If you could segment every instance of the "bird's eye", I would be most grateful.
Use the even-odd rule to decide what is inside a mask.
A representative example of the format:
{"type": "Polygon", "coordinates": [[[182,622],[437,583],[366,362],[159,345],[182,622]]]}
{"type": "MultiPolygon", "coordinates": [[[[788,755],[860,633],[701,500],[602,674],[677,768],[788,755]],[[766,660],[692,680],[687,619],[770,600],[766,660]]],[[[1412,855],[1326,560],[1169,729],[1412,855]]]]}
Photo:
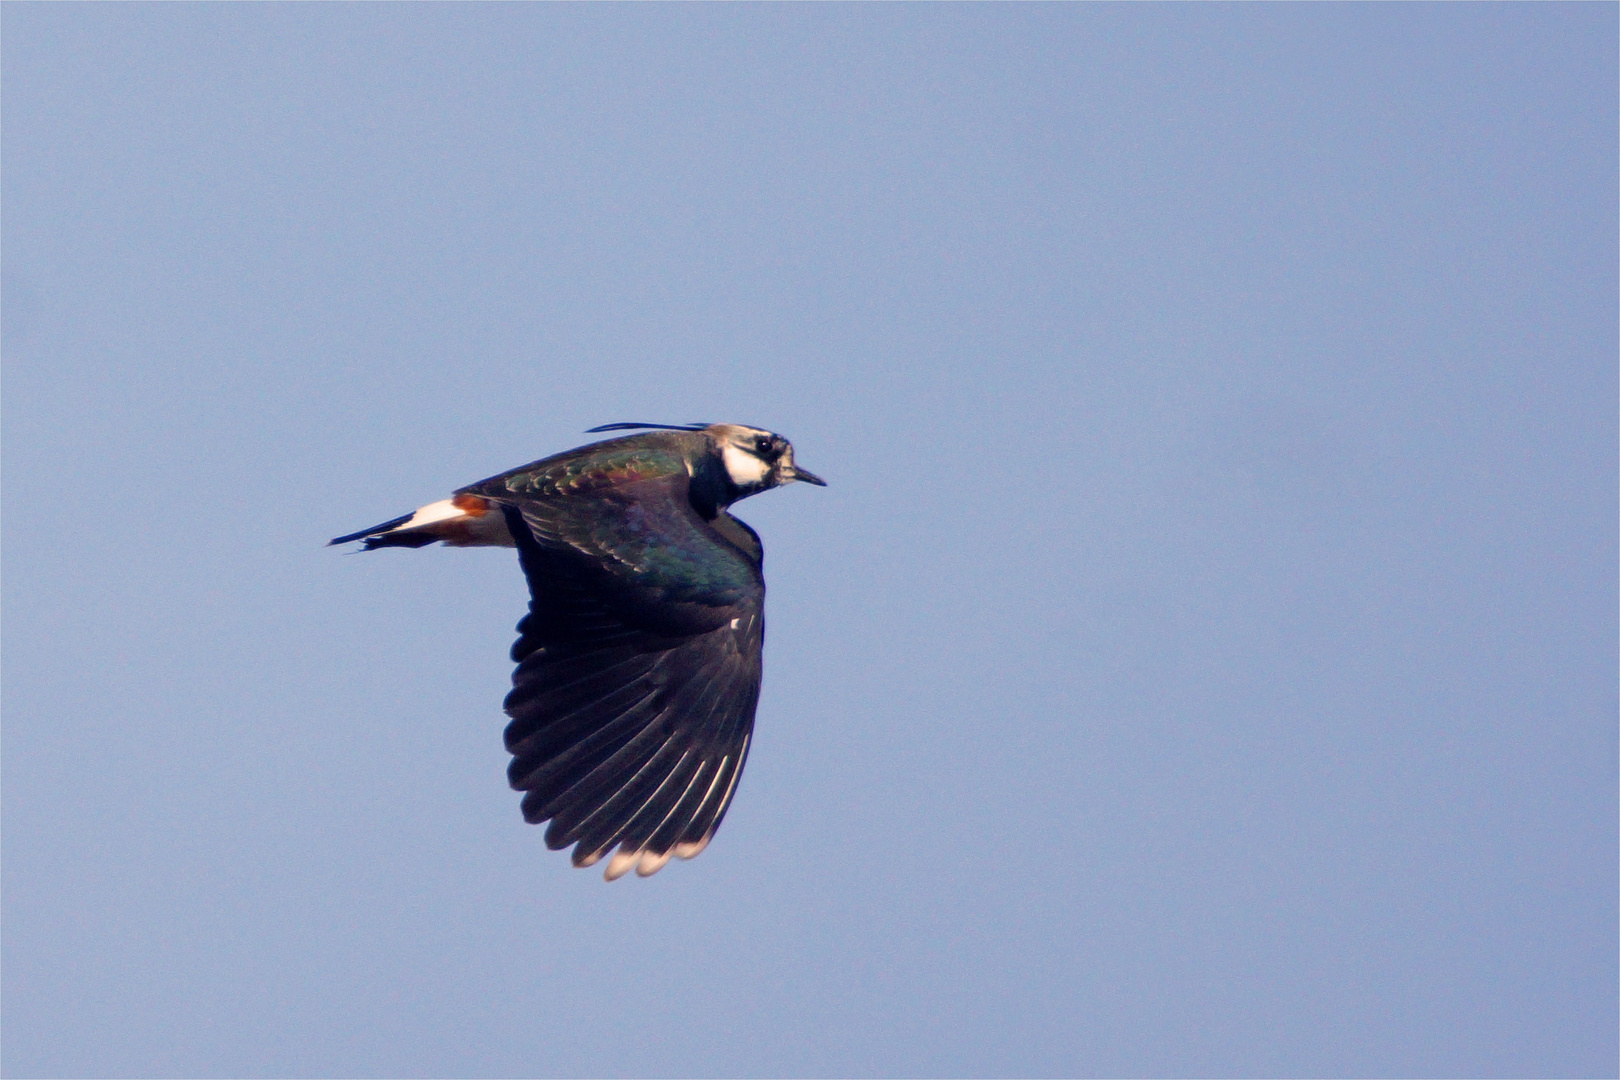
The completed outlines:
{"type": "Polygon", "coordinates": [[[761,456],[766,456],[770,454],[774,440],[768,436],[760,436],[755,439],[756,452],[761,456]]]}

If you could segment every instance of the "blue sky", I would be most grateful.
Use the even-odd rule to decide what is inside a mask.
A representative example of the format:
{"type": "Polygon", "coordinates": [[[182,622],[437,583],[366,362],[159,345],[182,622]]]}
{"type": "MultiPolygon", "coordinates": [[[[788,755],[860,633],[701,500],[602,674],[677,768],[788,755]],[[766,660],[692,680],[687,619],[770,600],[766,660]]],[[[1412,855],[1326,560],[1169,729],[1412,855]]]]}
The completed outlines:
{"type": "Polygon", "coordinates": [[[6,5],[3,10],[4,485],[4,1070],[9,1076],[864,1075],[1615,1075],[1617,1051],[1616,10],[1614,6],[918,6],[6,5]],[[737,508],[766,541],[770,628],[756,740],[731,816],[701,859],[610,886],[546,850],[505,785],[500,706],[524,586],[510,551],[341,553],[321,543],[586,439],[584,428],[614,420],[740,421],[784,432],[829,488],[774,491],[737,508]]]}

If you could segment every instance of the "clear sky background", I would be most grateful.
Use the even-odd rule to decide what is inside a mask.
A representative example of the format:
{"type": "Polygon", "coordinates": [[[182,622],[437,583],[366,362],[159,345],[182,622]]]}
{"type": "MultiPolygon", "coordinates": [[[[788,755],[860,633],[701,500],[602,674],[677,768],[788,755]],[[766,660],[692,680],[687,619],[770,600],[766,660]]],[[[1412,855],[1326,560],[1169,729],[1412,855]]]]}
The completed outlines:
{"type": "Polygon", "coordinates": [[[911,1075],[1614,1075],[1617,1055],[1616,6],[74,6],[6,4],[3,15],[4,349],[4,1070],[8,1076],[911,1075]],[[756,741],[732,814],[701,858],[611,886],[547,850],[505,784],[500,708],[525,587],[510,551],[343,553],[322,543],[587,438],[583,428],[616,420],[749,422],[785,433],[830,487],[773,491],[739,507],[766,540],[770,631],[756,741]]]}

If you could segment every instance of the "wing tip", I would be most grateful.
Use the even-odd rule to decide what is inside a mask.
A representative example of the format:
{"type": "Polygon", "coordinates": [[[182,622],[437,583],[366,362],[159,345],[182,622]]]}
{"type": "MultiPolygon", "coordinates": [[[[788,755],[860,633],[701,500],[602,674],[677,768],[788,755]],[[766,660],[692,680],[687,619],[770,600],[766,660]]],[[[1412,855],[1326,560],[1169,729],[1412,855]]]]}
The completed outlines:
{"type": "MultiPolygon", "coordinates": [[[[625,849],[621,847],[609,860],[604,870],[604,880],[611,882],[626,876],[633,868],[639,878],[651,877],[662,869],[675,857],[686,859],[693,857],[707,845],[706,841],[694,844],[680,844],[660,852],[647,848],[625,849]],[[686,855],[681,852],[691,849],[686,855]]],[[[575,867],[586,868],[593,866],[603,858],[606,852],[597,851],[575,860],[575,867]]]]}
{"type": "Polygon", "coordinates": [[[637,863],[641,855],[641,851],[627,851],[621,850],[613,856],[604,872],[604,879],[611,882],[623,876],[637,863]]]}
{"type": "Polygon", "coordinates": [[[688,842],[678,844],[672,849],[672,853],[677,857],[683,860],[690,860],[702,852],[709,844],[713,834],[698,841],[688,842]]]}
{"type": "Polygon", "coordinates": [[[669,862],[673,855],[672,850],[661,853],[646,850],[639,853],[640,856],[636,866],[636,874],[641,877],[648,877],[658,872],[669,862]]]}

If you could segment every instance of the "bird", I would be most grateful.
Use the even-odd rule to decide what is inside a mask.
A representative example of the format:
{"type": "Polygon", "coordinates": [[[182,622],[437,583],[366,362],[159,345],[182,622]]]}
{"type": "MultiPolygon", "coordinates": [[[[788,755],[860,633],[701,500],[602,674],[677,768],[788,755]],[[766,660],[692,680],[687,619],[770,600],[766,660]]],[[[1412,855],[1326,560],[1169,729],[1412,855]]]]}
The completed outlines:
{"type": "Polygon", "coordinates": [[[589,429],[588,434],[637,431],[549,456],[464,487],[413,512],[331,540],[329,546],[360,541],[363,551],[430,545],[515,547],[531,598],[510,655],[516,666],[505,702],[509,783],[522,795],[522,816],[531,824],[550,822],[543,837],[550,850],[572,847],[572,865],[589,868],[608,856],[605,879],[657,873],[673,857],[692,859],[709,845],[728,809],[748,754],[761,683],[764,630],[763,545],[757,533],[728,510],[744,498],[796,481],[826,487],[825,480],[796,465],[792,443],[777,433],[741,424],[662,424],[623,421],[589,429]]]}

